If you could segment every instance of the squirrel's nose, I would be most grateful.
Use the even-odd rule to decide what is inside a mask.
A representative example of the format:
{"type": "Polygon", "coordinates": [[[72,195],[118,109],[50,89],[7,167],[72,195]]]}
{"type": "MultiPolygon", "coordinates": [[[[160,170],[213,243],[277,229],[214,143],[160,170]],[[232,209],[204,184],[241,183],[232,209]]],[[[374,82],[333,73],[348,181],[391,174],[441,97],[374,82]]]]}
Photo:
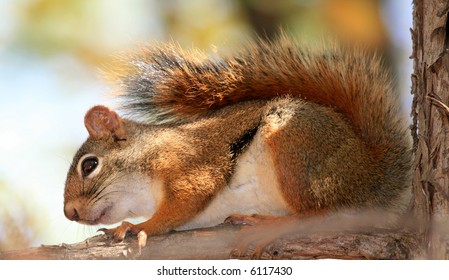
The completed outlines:
{"type": "Polygon", "coordinates": [[[78,211],[76,207],[73,202],[70,201],[66,203],[64,207],[64,213],[67,218],[68,219],[72,221],[79,221],[80,219],[78,211]]]}

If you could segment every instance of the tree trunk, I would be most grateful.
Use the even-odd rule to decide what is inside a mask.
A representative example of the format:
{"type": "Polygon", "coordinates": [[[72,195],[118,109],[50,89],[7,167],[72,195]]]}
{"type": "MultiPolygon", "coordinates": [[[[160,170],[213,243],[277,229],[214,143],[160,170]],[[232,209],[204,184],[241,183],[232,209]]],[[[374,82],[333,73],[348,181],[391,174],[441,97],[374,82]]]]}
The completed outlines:
{"type": "Polygon", "coordinates": [[[413,46],[414,72],[412,76],[412,92],[414,96],[412,112],[413,122],[412,130],[416,152],[413,173],[413,207],[419,226],[419,234],[424,237],[425,242],[430,258],[439,259],[448,259],[449,255],[447,244],[448,239],[449,197],[449,128],[448,124],[449,110],[448,104],[449,98],[449,61],[448,52],[449,32],[448,20],[449,4],[448,0],[414,0],[414,27],[412,31],[413,46]]]}

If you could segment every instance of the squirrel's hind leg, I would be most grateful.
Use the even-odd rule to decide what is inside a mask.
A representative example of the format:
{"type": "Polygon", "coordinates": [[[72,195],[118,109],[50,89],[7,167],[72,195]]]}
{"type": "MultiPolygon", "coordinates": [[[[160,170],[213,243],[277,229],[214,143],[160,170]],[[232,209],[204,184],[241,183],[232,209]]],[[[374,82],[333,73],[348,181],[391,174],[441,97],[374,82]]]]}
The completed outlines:
{"type": "Polygon", "coordinates": [[[256,214],[250,215],[234,214],[225,219],[225,223],[244,226],[240,234],[241,238],[238,238],[239,242],[237,243],[236,247],[231,253],[230,257],[256,259],[262,258],[265,252],[272,256],[277,255],[275,248],[271,248],[271,246],[276,240],[285,236],[294,231],[297,226],[300,219],[299,215],[283,216],[269,216],[256,214]]]}
{"type": "Polygon", "coordinates": [[[252,226],[266,222],[270,222],[286,220],[291,220],[293,216],[272,216],[256,214],[250,215],[237,214],[233,214],[225,219],[224,223],[228,223],[234,225],[248,225],[252,226]]]}

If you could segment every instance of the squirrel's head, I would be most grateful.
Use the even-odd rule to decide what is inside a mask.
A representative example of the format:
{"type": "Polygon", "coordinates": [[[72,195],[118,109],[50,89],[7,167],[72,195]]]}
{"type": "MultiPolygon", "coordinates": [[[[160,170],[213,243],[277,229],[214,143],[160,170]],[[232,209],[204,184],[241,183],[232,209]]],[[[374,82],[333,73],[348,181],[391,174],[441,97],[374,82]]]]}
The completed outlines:
{"type": "Polygon", "coordinates": [[[129,121],[121,119],[117,113],[103,106],[95,106],[87,112],[84,122],[90,136],[80,148],[74,157],[67,176],[64,194],[64,214],[70,220],[85,224],[110,224],[118,222],[128,217],[138,216],[131,203],[143,195],[148,197],[148,187],[150,178],[139,172],[137,167],[132,165],[133,151],[132,147],[133,135],[140,134],[136,131],[136,126],[129,121]]]}

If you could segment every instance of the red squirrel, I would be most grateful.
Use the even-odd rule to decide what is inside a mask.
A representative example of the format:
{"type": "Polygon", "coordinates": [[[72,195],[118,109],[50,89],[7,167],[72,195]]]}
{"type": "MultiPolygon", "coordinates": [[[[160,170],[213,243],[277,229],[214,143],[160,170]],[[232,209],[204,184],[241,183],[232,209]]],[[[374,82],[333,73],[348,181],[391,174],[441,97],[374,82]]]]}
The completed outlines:
{"type": "Polygon", "coordinates": [[[84,120],[89,136],[75,155],[67,176],[64,197],[64,213],[68,219],[84,224],[111,224],[133,217],[144,217],[149,220],[136,225],[126,222],[104,232],[121,241],[127,233],[154,235],[169,231],[214,226],[232,214],[307,217],[329,213],[343,209],[380,209],[401,213],[410,198],[411,142],[407,124],[400,109],[399,100],[378,57],[357,48],[343,48],[334,43],[312,46],[294,41],[286,35],[273,42],[260,40],[233,54],[208,56],[198,50],[186,51],[170,44],[146,47],[126,58],[121,68],[110,70],[120,89],[121,109],[128,114],[124,119],[112,110],[103,106],[95,106],[88,111],[84,120]]]}

